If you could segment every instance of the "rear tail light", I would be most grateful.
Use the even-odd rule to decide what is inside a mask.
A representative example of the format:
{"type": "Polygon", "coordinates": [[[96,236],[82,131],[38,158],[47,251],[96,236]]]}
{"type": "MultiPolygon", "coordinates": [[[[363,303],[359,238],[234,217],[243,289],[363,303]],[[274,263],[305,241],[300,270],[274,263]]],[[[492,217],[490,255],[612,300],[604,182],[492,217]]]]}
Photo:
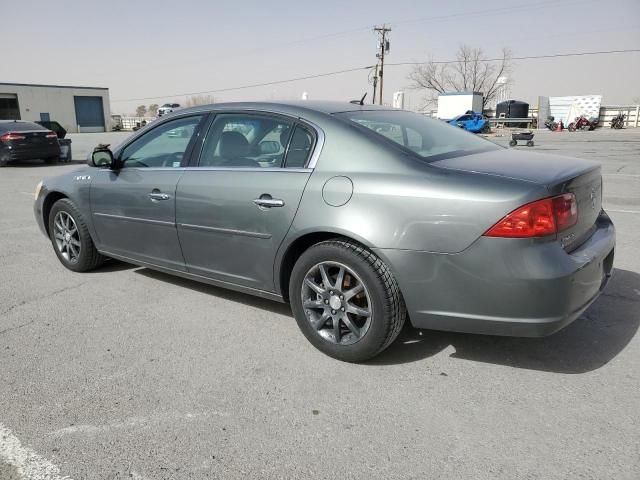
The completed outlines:
{"type": "Polygon", "coordinates": [[[555,234],[572,226],[577,222],[577,205],[574,193],[569,193],[558,196],[542,199],[522,206],[507,215],[487,231],[483,236],[510,238],[523,238],[540,237],[555,234]]]}
{"type": "Polygon", "coordinates": [[[50,132],[46,134],[46,138],[57,138],[57,134],[54,132],[50,132]]]}
{"type": "Polygon", "coordinates": [[[16,133],[10,132],[0,136],[0,141],[23,140],[27,138],[23,135],[18,134],[16,133]]]}

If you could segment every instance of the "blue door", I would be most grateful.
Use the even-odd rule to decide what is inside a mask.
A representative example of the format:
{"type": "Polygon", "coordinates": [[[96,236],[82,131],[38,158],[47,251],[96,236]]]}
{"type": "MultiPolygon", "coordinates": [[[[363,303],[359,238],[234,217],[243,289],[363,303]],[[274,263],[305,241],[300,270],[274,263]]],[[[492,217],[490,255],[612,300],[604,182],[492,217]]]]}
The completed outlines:
{"type": "Polygon", "coordinates": [[[79,127],[79,131],[84,132],[101,132],[105,131],[105,127],[103,103],[103,98],[99,96],[74,96],[74,100],[76,117],[76,122],[79,127]]]}
{"type": "Polygon", "coordinates": [[[47,122],[51,121],[50,120],[50,114],[47,112],[43,112],[45,113],[40,113],[40,121],[47,122]]]}

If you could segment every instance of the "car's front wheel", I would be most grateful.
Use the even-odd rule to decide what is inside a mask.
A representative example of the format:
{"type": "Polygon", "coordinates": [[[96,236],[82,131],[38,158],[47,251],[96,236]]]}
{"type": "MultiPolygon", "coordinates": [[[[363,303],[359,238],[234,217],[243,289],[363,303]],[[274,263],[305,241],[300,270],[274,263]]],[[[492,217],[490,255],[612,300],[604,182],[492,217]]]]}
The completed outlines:
{"type": "Polygon", "coordinates": [[[97,250],[89,233],[88,228],[81,215],[73,203],[67,199],[60,199],[52,206],[48,221],[50,238],[55,252],[61,263],[69,269],[78,272],[83,272],[91,270],[102,264],[105,259],[97,250]]]}
{"type": "Polygon", "coordinates": [[[317,348],[331,357],[348,362],[360,362],[372,358],[388,347],[398,335],[406,319],[406,309],[397,283],[387,265],[370,251],[358,244],[347,240],[335,239],[316,244],[302,254],[293,268],[289,292],[292,309],[299,327],[310,342],[317,348]]]}

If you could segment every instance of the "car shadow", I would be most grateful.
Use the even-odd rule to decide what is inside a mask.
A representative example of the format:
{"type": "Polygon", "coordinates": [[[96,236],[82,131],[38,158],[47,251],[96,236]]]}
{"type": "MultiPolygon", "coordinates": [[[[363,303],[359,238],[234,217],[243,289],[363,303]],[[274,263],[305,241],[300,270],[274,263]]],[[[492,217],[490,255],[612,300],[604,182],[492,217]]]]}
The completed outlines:
{"type": "Polygon", "coordinates": [[[142,267],[135,267],[134,272],[141,275],[178,286],[221,298],[278,314],[292,316],[292,313],[289,305],[275,301],[207,284],[191,280],[181,277],[142,267]]]}
{"type": "MultiPolygon", "coordinates": [[[[595,370],[605,365],[617,356],[634,337],[640,325],[640,274],[626,270],[615,269],[613,277],[600,297],[580,318],[556,334],[542,338],[502,337],[415,329],[407,322],[397,340],[386,350],[364,365],[395,365],[425,360],[451,347],[456,350],[449,357],[526,369],[560,373],[577,374],[595,370]]],[[[289,305],[163,273],[158,271],[114,261],[113,265],[106,264],[101,270],[135,268],[134,272],[147,277],[281,315],[292,316],[289,305]]]]}
{"type": "Polygon", "coordinates": [[[634,337],[640,325],[640,275],[630,271],[615,269],[613,277],[600,297],[579,319],[555,334],[542,338],[523,338],[490,336],[443,332],[416,329],[407,324],[396,341],[390,347],[368,363],[372,365],[389,365],[420,361],[439,353],[450,346],[454,348],[451,358],[462,359],[541,371],[574,374],[584,373],[595,370],[605,365],[618,355],[634,337]]]}

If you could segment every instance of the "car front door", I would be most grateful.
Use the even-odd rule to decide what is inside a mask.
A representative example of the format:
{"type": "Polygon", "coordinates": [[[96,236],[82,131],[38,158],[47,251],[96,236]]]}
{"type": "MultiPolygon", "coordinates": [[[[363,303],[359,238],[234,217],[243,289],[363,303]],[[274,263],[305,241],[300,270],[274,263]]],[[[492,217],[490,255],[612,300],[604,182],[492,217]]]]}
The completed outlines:
{"type": "Polygon", "coordinates": [[[293,220],[305,186],[312,171],[309,167],[309,159],[318,141],[318,132],[289,118],[263,114],[218,114],[211,123],[203,143],[197,166],[186,169],[178,184],[176,195],[176,220],[178,233],[188,271],[203,276],[260,290],[273,291],[273,268],[275,255],[293,220]]]}
{"type": "Polygon", "coordinates": [[[120,150],[115,152],[118,168],[99,170],[93,175],[91,190],[91,211],[99,247],[104,253],[172,269],[184,271],[185,267],[176,230],[175,217],[175,189],[196,139],[202,115],[194,115],[177,118],[162,123],[140,136],[120,150]]]}

